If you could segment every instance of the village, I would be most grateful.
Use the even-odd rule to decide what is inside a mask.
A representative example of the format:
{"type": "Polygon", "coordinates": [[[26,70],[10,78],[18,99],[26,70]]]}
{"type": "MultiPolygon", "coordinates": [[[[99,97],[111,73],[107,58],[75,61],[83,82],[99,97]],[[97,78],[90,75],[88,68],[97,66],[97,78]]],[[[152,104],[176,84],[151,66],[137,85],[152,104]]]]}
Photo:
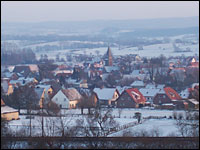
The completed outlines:
{"type": "MultiPolygon", "coordinates": [[[[59,120],[64,121],[59,117],[63,116],[66,120],[68,127],[86,126],[90,123],[86,118],[85,122],[83,117],[102,113],[98,110],[102,110],[103,115],[107,115],[106,118],[112,118],[114,122],[112,124],[105,126],[109,132],[99,134],[102,136],[124,136],[129,135],[126,130],[130,129],[134,130],[134,126],[139,126],[139,124],[153,124],[149,130],[157,124],[163,130],[162,126],[168,122],[166,119],[187,118],[187,112],[197,112],[199,109],[199,59],[197,56],[189,57],[183,57],[167,58],[162,56],[149,59],[140,57],[139,55],[128,55],[125,57],[114,57],[109,46],[107,52],[102,56],[86,56],[88,55],[72,56],[68,55],[68,61],[64,61],[57,58],[55,62],[51,62],[47,59],[40,59],[40,64],[4,65],[1,68],[1,117],[8,121],[8,124],[13,133],[19,134],[18,132],[22,127],[33,126],[33,129],[27,128],[26,133],[33,136],[36,135],[44,136],[44,132],[49,136],[61,135],[52,130],[54,134],[47,134],[48,128],[42,130],[41,125],[41,117],[47,119],[44,126],[49,126],[48,119],[53,117],[53,125],[59,120]],[[159,124],[157,119],[162,119],[159,124]]],[[[181,136],[173,121],[168,125],[172,128],[159,136],[167,136],[174,132],[176,136],[181,136]]],[[[75,136],[86,136],[83,132],[75,136]]]]}
{"type": "Polygon", "coordinates": [[[199,66],[198,57],[191,57],[183,58],[181,57],[168,59],[162,56],[148,60],[145,58],[141,59],[139,55],[129,55],[125,57],[113,58],[112,52],[109,46],[107,52],[103,57],[76,56],[76,63],[67,65],[67,62],[57,62],[59,59],[54,63],[45,62],[45,60],[40,64],[30,64],[12,66],[6,65],[2,66],[1,71],[1,91],[5,98],[2,101],[16,109],[28,109],[31,105],[32,109],[42,108],[52,103],[63,109],[69,109],[93,107],[131,108],[152,107],[156,109],[198,109],[199,93],[199,66]],[[23,100],[23,94],[28,96],[23,100]],[[14,96],[15,100],[11,98],[14,96]]]}

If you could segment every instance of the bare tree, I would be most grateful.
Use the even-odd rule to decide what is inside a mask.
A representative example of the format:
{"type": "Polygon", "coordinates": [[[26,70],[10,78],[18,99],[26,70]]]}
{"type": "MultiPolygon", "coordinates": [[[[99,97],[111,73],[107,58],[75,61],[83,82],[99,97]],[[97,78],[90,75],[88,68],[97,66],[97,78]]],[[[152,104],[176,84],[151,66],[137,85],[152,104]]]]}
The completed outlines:
{"type": "Polygon", "coordinates": [[[199,137],[199,113],[197,112],[190,112],[189,111],[185,112],[186,114],[186,119],[181,117],[180,119],[180,117],[176,119],[176,125],[178,129],[180,134],[182,135],[180,136],[187,137],[199,137]]]}
{"type": "MultiPolygon", "coordinates": [[[[79,124],[76,124],[77,127],[81,125],[83,127],[78,129],[80,129],[79,133],[83,133],[80,135],[87,137],[96,137],[94,138],[102,137],[106,137],[111,133],[113,129],[118,127],[119,125],[114,119],[114,118],[112,115],[112,109],[110,109],[110,108],[104,111],[101,111],[103,110],[99,108],[97,109],[98,108],[94,109],[92,113],[90,113],[92,114],[87,116],[83,119],[78,120],[79,124]],[[84,127],[83,125],[84,123],[84,127]]],[[[102,142],[98,141],[99,140],[91,141],[89,139],[89,148],[98,148],[106,146],[104,144],[106,143],[102,142]]]]}

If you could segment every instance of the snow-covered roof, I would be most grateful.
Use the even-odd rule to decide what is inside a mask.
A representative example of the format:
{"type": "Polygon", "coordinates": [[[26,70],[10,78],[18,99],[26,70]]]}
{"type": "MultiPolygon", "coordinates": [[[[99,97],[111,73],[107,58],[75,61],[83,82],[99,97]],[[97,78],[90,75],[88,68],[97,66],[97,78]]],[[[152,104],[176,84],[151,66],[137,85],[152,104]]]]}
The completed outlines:
{"type": "Polygon", "coordinates": [[[140,70],[132,70],[134,71],[130,74],[135,75],[139,75],[140,74],[140,70]]]}
{"type": "Polygon", "coordinates": [[[15,109],[8,106],[2,106],[1,109],[1,114],[8,113],[17,112],[19,111],[15,109]]]}
{"type": "Polygon", "coordinates": [[[119,70],[119,67],[115,66],[105,66],[105,67],[106,72],[110,73],[108,72],[119,70]]]}
{"type": "Polygon", "coordinates": [[[17,84],[18,83],[22,85],[23,83],[23,81],[21,80],[10,80],[10,84],[17,84]]]}
{"type": "Polygon", "coordinates": [[[193,104],[198,105],[199,103],[197,100],[193,99],[189,99],[187,100],[193,103],[193,104]]]}
{"type": "Polygon", "coordinates": [[[72,79],[70,78],[65,81],[72,84],[76,83],[77,80],[76,79],[72,79]]]}
{"type": "Polygon", "coordinates": [[[99,99],[104,100],[109,100],[113,98],[114,92],[117,90],[114,88],[101,88],[103,89],[99,88],[96,88],[92,91],[96,93],[99,99]]]}
{"type": "Polygon", "coordinates": [[[58,75],[56,74],[61,73],[72,74],[73,72],[73,70],[57,70],[52,72],[54,72],[54,75],[58,75]]]}
{"type": "MultiPolygon", "coordinates": [[[[164,88],[161,89],[161,87],[158,92],[158,94],[165,94],[164,88]]],[[[158,88],[157,87],[157,89],[158,89],[158,88]]]]}
{"type": "Polygon", "coordinates": [[[5,80],[1,82],[1,86],[2,86],[4,92],[7,92],[8,90],[8,85],[9,87],[8,81],[5,80]]]}
{"type": "Polygon", "coordinates": [[[147,84],[145,88],[151,89],[155,89],[156,88],[155,84],[147,84]]]}
{"type": "Polygon", "coordinates": [[[160,89],[156,89],[146,88],[142,88],[138,90],[144,95],[142,96],[148,97],[152,97],[156,96],[156,94],[160,92],[160,89]]]}
{"type": "Polygon", "coordinates": [[[131,88],[133,87],[129,86],[120,87],[122,86],[120,86],[116,86],[116,88],[118,91],[120,95],[124,90],[131,88]]]}
{"type": "Polygon", "coordinates": [[[2,74],[4,75],[4,76],[8,78],[9,78],[14,74],[10,72],[6,72],[2,74]]]}
{"type": "Polygon", "coordinates": [[[103,73],[102,75],[102,79],[104,82],[109,75],[108,73],[103,73]]]}
{"type": "Polygon", "coordinates": [[[193,89],[195,86],[199,86],[199,83],[193,83],[192,86],[193,89]]]}
{"type": "Polygon", "coordinates": [[[163,104],[161,105],[168,106],[176,106],[172,103],[165,103],[167,104],[163,104]]]}
{"type": "Polygon", "coordinates": [[[39,82],[41,83],[52,81],[49,79],[44,79],[39,82]]]}
{"type": "Polygon", "coordinates": [[[19,80],[12,80],[11,79],[10,84],[14,84],[18,83],[22,85],[24,85],[28,83],[36,81],[35,80],[35,78],[27,78],[21,77],[19,78],[17,79],[19,80]],[[24,83],[23,84],[23,82],[24,82],[24,83]]]}
{"type": "Polygon", "coordinates": [[[144,82],[142,81],[135,81],[130,85],[133,86],[144,86],[144,82]]]}
{"type": "Polygon", "coordinates": [[[15,67],[16,66],[8,66],[7,68],[10,72],[14,72],[13,71],[15,67]]]}
{"type": "Polygon", "coordinates": [[[51,85],[43,85],[39,84],[41,85],[37,85],[37,87],[42,88],[46,89],[44,90],[46,91],[50,89],[51,87],[51,85]]]}
{"type": "Polygon", "coordinates": [[[189,94],[188,88],[184,89],[186,90],[181,91],[180,96],[183,98],[188,98],[189,94]]]}
{"type": "Polygon", "coordinates": [[[35,88],[35,92],[37,95],[39,99],[40,99],[42,95],[45,88],[35,88]]]}
{"type": "Polygon", "coordinates": [[[162,89],[165,87],[165,84],[159,84],[155,87],[162,89]]]}
{"type": "Polygon", "coordinates": [[[39,70],[38,66],[36,65],[29,65],[30,70],[34,72],[38,72],[39,70]]]}

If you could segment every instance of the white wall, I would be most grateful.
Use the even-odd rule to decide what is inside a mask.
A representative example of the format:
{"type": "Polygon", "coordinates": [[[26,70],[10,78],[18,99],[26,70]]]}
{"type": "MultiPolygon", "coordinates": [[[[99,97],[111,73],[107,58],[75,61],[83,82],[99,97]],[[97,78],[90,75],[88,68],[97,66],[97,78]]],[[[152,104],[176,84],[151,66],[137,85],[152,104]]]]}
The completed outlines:
{"type": "Polygon", "coordinates": [[[69,99],[65,96],[61,90],[52,98],[52,101],[56,103],[57,105],[58,103],[58,106],[62,105],[62,108],[69,108],[69,99]]]}

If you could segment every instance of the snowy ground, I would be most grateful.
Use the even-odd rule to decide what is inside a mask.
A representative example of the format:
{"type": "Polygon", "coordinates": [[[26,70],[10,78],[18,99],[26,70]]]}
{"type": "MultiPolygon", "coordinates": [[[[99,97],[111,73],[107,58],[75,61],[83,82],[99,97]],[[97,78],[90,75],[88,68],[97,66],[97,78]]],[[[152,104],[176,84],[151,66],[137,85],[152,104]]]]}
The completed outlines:
{"type": "Polygon", "coordinates": [[[152,132],[156,130],[158,131],[159,135],[160,136],[164,137],[165,136],[181,136],[181,135],[178,130],[177,126],[175,125],[176,121],[172,119],[150,119],[146,121],[145,121],[142,123],[133,127],[128,128],[118,132],[114,133],[108,136],[115,137],[121,136],[134,135],[140,132],[144,132],[144,131],[148,132],[149,135],[153,134],[152,132]]]}
{"type": "MultiPolygon", "coordinates": [[[[147,119],[149,120],[142,119],[142,124],[139,124],[133,127],[128,128],[123,130],[116,133],[111,134],[110,136],[124,136],[124,132],[132,133],[144,130],[148,132],[150,132],[154,129],[158,129],[160,134],[160,136],[167,136],[171,134],[178,136],[179,136],[178,130],[175,124],[177,122],[173,119],[169,119],[168,120],[169,116],[173,116],[174,111],[170,110],[162,110],[140,109],[123,109],[121,112],[120,119],[119,116],[119,109],[115,108],[117,109],[113,109],[113,114],[115,118],[115,120],[121,126],[125,125],[132,122],[137,122],[137,119],[133,118],[135,114],[135,112],[141,112],[143,118],[150,116],[162,117],[166,116],[166,118],[162,119],[147,119]]],[[[84,119],[84,122],[80,124],[86,127],[87,123],[85,119],[88,115],[80,115],[80,109],[71,109],[73,110],[68,110],[62,111],[62,114],[68,114],[67,116],[62,118],[64,121],[66,126],[74,126],[77,122],[77,120],[82,119],[84,119]]],[[[19,131],[21,127],[25,127],[27,128],[25,132],[29,135],[29,131],[30,119],[26,119],[26,115],[20,115],[20,120],[14,120],[9,122],[10,129],[15,133],[15,132],[19,131]]],[[[34,119],[31,119],[32,125],[32,134],[38,135],[37,134],[41,135],[41,127],[42,117],[40,116],[34,116],[34,119]]],[[[44,121],[44,127],[45,125],[48,132],[52,132],[52,130],[49,130],[49,125],[53,123],[56,127],[60,125],[60,118],[58,117],[43,117],[44,121]]],[[[185,117],[185,112],[183,111],[176,111],[178,113],[182,113],[185,117]]],[[[84,113],[87,114],[87,110],[85,108],[84,113]]],[[[25,110],[24,110],[20,112],[25,112],[25,110]]],[[[49,133],[50,136],[53,133],[49,133]]],[[[79,124],[81,122],[79,121],[78,121],[79,124]]]]}
{"type": "MultiPolygon", "coordinates": [[[[143,47],[143,50],[138,50],[138,47],[132,47],[120,49],[120,51],[118,47],[111,47],[111,52],[112,50],[113,55],[119,56],[120,55],[137,54],[142,57],[146,57],[150,58],[153,57],[157,57],[161,55],[162,54],[167,57],[174,56],[180,56],[183,54],[186,56],[192,56],[196,54],[199,55],[199,44],[191,45],[181,45],[178,47],[184,50],[187,48],[191,48],[191,52],[174,52],[173,44],[171,43],[167,43],[169,44],[157,44],[146,46],[143,47]]],[[[100,47],[102,48],[97,48],[91,49],[87,48],[83,49],[78,49],[75,51],[69,49],[63,50],[52,51],[48,52],[48,58],[55,59],[57,54],[60,54],[60,57],[65,59],[65,54],[82,54],[86,53],[88,55],[93,54],[91,55],[96,55],[96,51],[100,51],[99,52],[100,55],[104,55],[106,53],[107,49],[107,47],[100,47]]],[[[39,60],[41,54],[46,54],[46,52],[38,52],[36,55],[36,56],[39,60]]]]}

